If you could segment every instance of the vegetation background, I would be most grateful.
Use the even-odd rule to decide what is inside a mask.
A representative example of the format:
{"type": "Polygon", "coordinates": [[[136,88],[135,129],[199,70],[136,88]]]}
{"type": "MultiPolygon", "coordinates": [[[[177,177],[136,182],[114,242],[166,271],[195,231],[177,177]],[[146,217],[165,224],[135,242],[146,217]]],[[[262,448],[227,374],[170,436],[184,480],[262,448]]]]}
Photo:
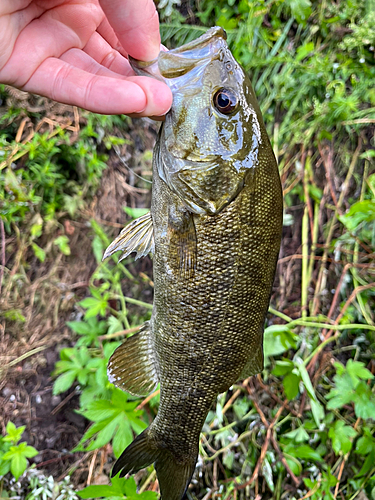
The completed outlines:
{"type": "MultiPolygon", "coordinates": [[[[214,0],[159,0],[163,43],[172,48],[196,37],[215,24],[226,28],[231,50],[251,76],[280,168],[285,200],[283,241],[265,334],[266,367],[262,374],[240,383],[219,397],[204,426],[197,469],[187,499],[375,500],[375,360],[375,140],[375,0],[214,0]]],[[[153,291],[151,259],[101,262],[102,252],[127,221],[142,214],[150,203],[151,157],[158,126],[149,120],[133,121],[123,116],[99,116],[0,85],[0,425],[0,497],[31,500],[53,498],[157,499],[158,486],[152,467],[131,478],[109,482],[110,469],[122,449],[156,416],[158,392],[141,401],[113,388],[106,378],[106,361],[123,337],[133,334],[150,315],[153,291]]]]}

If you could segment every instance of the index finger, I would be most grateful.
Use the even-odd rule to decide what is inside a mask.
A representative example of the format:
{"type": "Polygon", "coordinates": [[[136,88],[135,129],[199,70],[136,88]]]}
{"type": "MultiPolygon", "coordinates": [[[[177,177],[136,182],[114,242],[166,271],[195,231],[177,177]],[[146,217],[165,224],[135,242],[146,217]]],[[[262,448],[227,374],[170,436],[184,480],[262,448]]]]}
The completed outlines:
{"type": "Polygon", "coordinates": [[[158,55],[160,51],[160,43],[159,20],[155,5],[153,0],[100,0],[101,6],[120,42],[128,54],[136,59],[144,61],[149,61],[155,59],[158,55]]]}

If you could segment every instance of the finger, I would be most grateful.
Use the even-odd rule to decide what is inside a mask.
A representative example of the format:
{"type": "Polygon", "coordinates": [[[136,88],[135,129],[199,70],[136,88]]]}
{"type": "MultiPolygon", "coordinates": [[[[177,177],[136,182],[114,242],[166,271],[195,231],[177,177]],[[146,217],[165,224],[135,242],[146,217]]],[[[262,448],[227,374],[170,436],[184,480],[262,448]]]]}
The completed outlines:
{"type": "Polygon", "coordinates": [[[106,67],[116,73],[124,75],[135,75],[126,57],[124,57],[116,50],[98,33],[95,31],[84,48],[84,50],[89,56],[97,61],[101,65],[106,67]]]}
{"type": "Polygon", "coordinates": [[[132,76],[127,78],[127,82],[134,82],[142,88],[147,97],[147,104],[146,109],[138,116],[149,117],[160,117],[166,114],[169,110],[172,104],[173,97],[171,91],[167,85],[153,78],[146,76],[132,76]]]}
{"type": "Polygon", "coordinates": [[[95,59],[85,52],[79,49],[70,49],[61,56],[60,59],[74,67],[81,69],[91,74],[126,80],[127,76],[134,76],[134,72],[131,67],[128,61],[124,58],[124,62],[122,66],[117,68],[120,71],[115,71],[103,65],[95,59]]]}
{"type": "Polygon", "coordinates": [[[128,57],[126,52],[119,41],[113,29],[109,23],[107,18],[105,16],[99,27],[98,25],[97,31],[111,47],[120,52],[123,56],[128,57]]]}
{"type": "Polygon", "coordinates": [[[54,58],[49,58],[41,64],[23,88],[23,90],[40,94],[64,103],[78,106],[97,113],[110,114],[125,114],[136,113],[142,116],[160,115],[166,113],[171,105],[172,97],[169,88],[161,82],[147,77],[114,78],[109,76],[92,74],[80,68],[75,67],[64,61],[54,58]]]}
{"type": "Polygon", "coordinates": [[[0,40],[0,69],[3,67],[11,56],[18,36],[31,21],[41,15],[42,9],[33,3],[31,4],[26,0],[18,0],[20,1],[0,2],[0,31],[1,35],[0,40]]]}
{"type": "Polygon", "coordinates": [[[73,47],[81,48],[85,46],[90,37],[102,20],[104,13],[96,3],[85,2],[68,4],[59,0],[62,5],[47,11],[39,18],[35,19],[22,30],[16,40],[11,56],[1,70],[0,76],[3,81],[19,88],[23,87],[36,70],[47,58],[58,58],[69,49],[73,47]],[[68,16],[66,11],[69,6],[71,9],[68,16]]]}
{"type": "Polygon", "coordinates": [[[160,47],[159,18],[153,0],[100,0],[101,5],[120,42],[126,51],[133,57],[140,60],[147,61],[153,60],[159,55],[160,47]]]}

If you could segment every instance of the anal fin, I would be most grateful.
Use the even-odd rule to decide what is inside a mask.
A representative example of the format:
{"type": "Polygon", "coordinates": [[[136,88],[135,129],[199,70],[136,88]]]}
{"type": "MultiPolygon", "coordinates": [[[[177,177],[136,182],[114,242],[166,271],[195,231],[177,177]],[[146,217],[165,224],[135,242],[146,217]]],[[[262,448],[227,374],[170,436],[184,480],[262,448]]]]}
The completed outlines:
{"type": "Polygon", "coordinates": [[[142,327],[140,331],[125,340],[125,342],[116,349],[109,360],[107,371],[109,381],[119,388],[136,396],[145,396],[157,387],[158,381],[156,369],[150,342],[151,330],[150,322],[146,322],[142,327]]]}
{"type": "Polygon", "coordinates": [[[118,251],[123,251],[120,261],[127,257],[131,252],[136,252],[136,259],[146,256],[150,252],[154,253],[154,246],[153,225],[150,211],[148,213],[138,218],[129,224],[123,229],[118,237],[109,245],[104,254],[103,260],[112,255],[118,251]]]}

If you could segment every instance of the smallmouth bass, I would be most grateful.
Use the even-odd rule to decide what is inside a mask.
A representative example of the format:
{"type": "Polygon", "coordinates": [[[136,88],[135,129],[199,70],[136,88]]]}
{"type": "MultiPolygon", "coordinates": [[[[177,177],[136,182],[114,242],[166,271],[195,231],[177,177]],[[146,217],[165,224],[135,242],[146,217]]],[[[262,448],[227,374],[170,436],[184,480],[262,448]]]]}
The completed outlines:
{"type": "Polygon", "coordinates": [[[239,380],[260,372],[263,367],[263,330],[280,244],[282,224],[282,194],[277,165],[250,81],[228,49],[224,29],[216,27],[192,42],[168,52],[161,52],[155,63],[131,62],[137,73],[163,79],[173,91],[173,104],[162,126],[154,149],[152,199],[151,211],[127,226],[106,251],[105,258],[122,249],[124,258],[132,252],[137,252],[137,257],[153,252],[155,290],[152,317],[137,334],[127,339],[113,354],[108,365],[108,379],[118,387],[135,395],[146,396],[160,383],[160,404],[157,416],[150,426],[127,447],[114,466],[113,475],[133,473],[153,463],[155,467],[163,500],[181,500],[193,475],[198,454],[200,433],[210,407],[218,395],[239,380]]]}

